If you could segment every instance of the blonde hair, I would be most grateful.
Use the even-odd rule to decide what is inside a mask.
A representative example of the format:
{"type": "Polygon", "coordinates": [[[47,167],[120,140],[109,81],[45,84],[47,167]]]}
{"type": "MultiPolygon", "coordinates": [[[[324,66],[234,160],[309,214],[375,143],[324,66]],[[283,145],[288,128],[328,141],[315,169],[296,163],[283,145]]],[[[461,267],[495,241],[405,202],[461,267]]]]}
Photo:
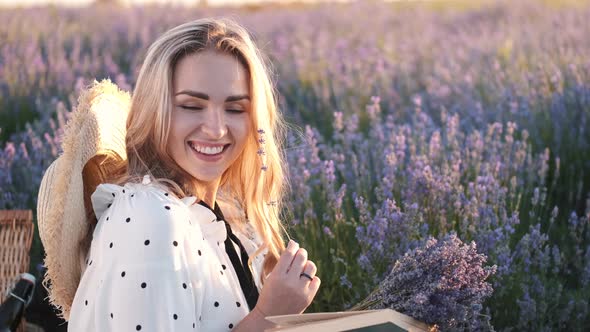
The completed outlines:
{"type": "Polygon", "coordinates": [[[285,123],[277,109],[276,96],[264,58],[245,29],[233,21],[226,19],[200,19],[177,26],[161,35],[149,48],[139,74],[131,102],[131,106],[127,122],[126,146],[127,160],[118,165],[118,175],[111,181],[120,184],[130,181],[138,182],[144,174],[151,174],[153,178],[167,186],[176,195],[181,198],[190,195],[203,197],[203,187],[200,182],[178,166],[167,152],[166,146],[169,135],[172,109],[173,75],[175,66],[184,56],[206,50],[211,50],[232,55],[245,67],[249,75],[252,129],[243,152],[222,176],[218,198],[219,205],[240,212],[225,214],[230,216],[243,215],[232,220],[231,224],[242,228],[247,218],[251,222],[260,236],[262,244],[250,258],[248,265],[252,265],[252,259],[267,248],[260,282],[273,269],[285,247],[282,236],[285,231],[279,216],[284,195],[287,186],[285,164],[281,146],[284,140],[285,123]]]}

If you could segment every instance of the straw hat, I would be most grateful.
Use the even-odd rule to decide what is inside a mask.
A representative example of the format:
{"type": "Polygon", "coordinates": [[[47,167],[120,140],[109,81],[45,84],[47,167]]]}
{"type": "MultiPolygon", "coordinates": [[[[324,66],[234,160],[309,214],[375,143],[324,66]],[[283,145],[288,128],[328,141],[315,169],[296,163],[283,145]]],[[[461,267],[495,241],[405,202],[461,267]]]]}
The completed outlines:
{"type": "Polygon", "coordinates": [[[90,197],[98,185],[104,181],[114,161],[126,159],[125,139],[126,129],[126,121],[130,105],[130,94],[121,90],[108,79],[100,82],[94,81],[92,85],[82,92],[78,100],[78,104],[65,128],[62,144],[63,152],[47,169],[40,185],[37,209],[39,233],[46,253],[45,262],[47,272],[44,284],[49,293],[49,300],[60,312],[60,317],[69,320],[70,309],[85,265],[85,249],[79,245],[81,240],[86,237],[90,224],[87,219],[88,211],[92,211],[90,197]]]}

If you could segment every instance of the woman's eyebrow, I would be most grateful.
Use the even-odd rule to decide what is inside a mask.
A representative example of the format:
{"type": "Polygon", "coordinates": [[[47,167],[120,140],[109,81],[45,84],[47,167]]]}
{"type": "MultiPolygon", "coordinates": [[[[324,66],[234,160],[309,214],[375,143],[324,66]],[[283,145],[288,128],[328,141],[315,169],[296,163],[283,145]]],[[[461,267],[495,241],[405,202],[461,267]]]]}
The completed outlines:
{"type": "Polygon", "coordinates": [[[250,100],[250,97],[247,95],[234,95],[236,96],[231,96],[227,97],[225,101],[228,102],[238,101],[244,99],[250,100]]]}
{"type": "MultiPolygon", "coordinates": [[[[183,90],[181,91],[176,93],[175,96],[182,94],[186,94],[187,95],[205,100],[209,100],[210,98],[207,94],[200,92],[189,90],[183,90]]],[[[226,98],[225,102],[229,102],[238,101],[244,99],[250,100],[250,99],[249,95],[233,95],[235,96],[230,96],[226,98]]]]}

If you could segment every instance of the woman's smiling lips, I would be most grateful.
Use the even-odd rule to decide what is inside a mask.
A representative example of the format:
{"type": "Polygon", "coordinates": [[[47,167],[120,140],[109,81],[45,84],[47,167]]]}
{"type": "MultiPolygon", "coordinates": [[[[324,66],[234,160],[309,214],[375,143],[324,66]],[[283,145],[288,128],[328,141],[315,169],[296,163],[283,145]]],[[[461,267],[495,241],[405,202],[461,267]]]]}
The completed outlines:
{"type": "Polygon", "coordinates": [[[193,141],[188,141],[187,145],[188,144],[191,149],[199,159],[210,162],[217,161],[221,159],[223,153],[227,148],[230,144],[216,144],[208,143],[193,141]]]}

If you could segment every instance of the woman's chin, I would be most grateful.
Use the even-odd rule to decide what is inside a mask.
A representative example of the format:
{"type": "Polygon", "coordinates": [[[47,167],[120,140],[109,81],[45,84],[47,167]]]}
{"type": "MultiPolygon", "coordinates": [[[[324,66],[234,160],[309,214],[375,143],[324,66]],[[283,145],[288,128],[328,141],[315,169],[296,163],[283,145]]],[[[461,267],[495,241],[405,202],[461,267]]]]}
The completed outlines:
{"type": "Polygon", "coordinates": [[[221,177],[221,174],[206,174],[194,172],[191,172],[191,174],[194,178],[200,182],[205,183],[214,183],[219,181],[221,177]]]}

